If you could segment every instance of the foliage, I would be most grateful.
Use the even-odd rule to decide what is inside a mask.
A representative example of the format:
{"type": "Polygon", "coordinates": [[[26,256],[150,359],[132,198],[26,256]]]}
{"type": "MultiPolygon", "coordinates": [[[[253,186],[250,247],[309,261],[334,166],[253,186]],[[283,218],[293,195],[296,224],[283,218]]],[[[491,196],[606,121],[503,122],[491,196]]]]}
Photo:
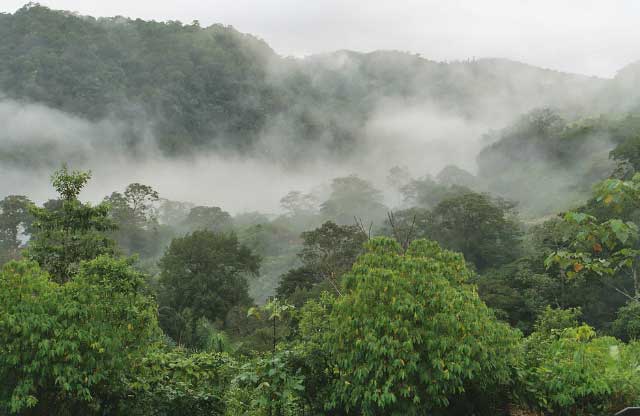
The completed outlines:
{"type": "MultiPolygon", "coordinates": [[[[568,250],[558,250],[550,254],[545,263],[548,266],[556,264],[565,271],[568,278],[592,274],[608,279],[622,272],[629,272],[634,286],[634,295],[627,295],[622,288],[612,287],[617,291],[632,299],[640,299],[640,252],[638,226],[633,222],[614,218],[600,222],[596,217],[583,213],[568,212],[564,217],[565,221],[576,226],[579,230],[570,245],[568,250]]],[[[630,181],[611,179],[603,182],[596,187],[596,197],[602,204],[623,210],[622,206],[640,201],[640,173],[630,181]]]]}
{"type": "Polygon", "coordinates": [[[626,305],[620,308],[617,313],[617,319],[612,324],[612,331],[615,336],[625,341],[640,340],[640,302],[636,301],[629,301],[626,305]]]}
{"type": "Polygon", "coordinates": [[[609,415],[623,408],[637,403],[640,396],[640,353],[637,344],[626,345],[611,337],[597,337],[594,329],[586,325],[576,326],[574,322],[565,322],[565,328],[549,329],[540,324],[538,330],[526,341],[526,368],[523,374],[526,397],[530,404],[554,415],[609,415]]]}
{"type": "Polygon", "coordinates": [[[431,233],[430,237],[436,240],[449,249],[463,253],[466,259],[471,262],[480,270],[501,265],[516,259],[519,253],[519,244],[521,233],[519,225],[513,216],[513,205],[505,201],[493,199],[488,195],[470,192],[442,200],[433,210],[430,227],[431,233]]]}
{"type": "Polygon", "coordinates": [[[282,321],[287,313],[295,308],[294,306],[282,301],[277,298],[272,298],[261,308],[257,308],[253,307],[248,310],[247,315],[249,316],[253,316],[259,319],[265,319],[272,322],[273,326],[272,338],[273,350],[274,354],[276,352],[277,336],[277,321],[282,321]],[[265,316],[263,318],[263,312],[265,316]]]}
{"type": "Polygon", "coordinates": [[[356,263],[344,283],[346,293],[335,302],[330,317],[331,331],[327,334],[326,347],[330,352],[338,379],[333,383],[331,407],[344,406],[348,411],[360,414],[420,414],[449,406],[451,396],[464,392],[467,385],[476,385],[489,396],[498,395],[511,381],[511,366],[516,359],[518,336],[504,324],[497,322],[489,309],[481,302],[473,288],[466,283],[469,276],[462,256],[439,248],[436,243],[420,240],[412,243],[405,255],[401,255],[399,245],[391,240],[377,237],[368,243],[368,251],[356,263]]]}
{"type": "Polygon", "coordinates": [[[133,270],[127,260],[116,260],[103,256],[89,262],[82,262],[74,278],[65,284],[53,283],[35,262],[12,262],[7,264],[0,275],[0,374],[3,382],[0,392],[0,408],[11,413],[32,412],[36,414],[89,414],[108,411],[122,394],[122,382],[134,364],[144,355],[149,344],[157,340],[159,335],[154,302],[140,291],[143,279],[139,273],[133,270]]]}
{"type": "Polygon", "coordinates": [[[101,255],[112,255],[116,253],[115,242],[107,236],[107,232],[113,230],[115,226],[109,217],[109,205],[101,204],[94,207],[87,203],[80,202],[77,198],[79,193],[91,176],[88,172],[70,171],[64,166],[52,175],[52,183],[62,199],[52,208],[31,206],[30,211],[35,220],[32,225],[33,233],[26,255],[29,259],[38,262],[42,268],[48,272],[56,282],[67,282],[77,269],[81,261],[93,259],[101,255]]]}
{"type": "Polygon", "coordinates": [[[154,205],[159,199],[158,192],[149,186],[138,183],[134,183],[127,186],[124,193],[114,192],[103,200],[110,206],[110,217],[118,227],[113,234],[119,246],[128,254],[138,254],[146,258],[151,257],[159,252],[162,241],[159,234],[156,209],[154,205]]]}
{"type": "Polygon", "coordinates": [[[224,396],[236,370],[236,362],[225,353],[207,352],[191,353],[181,349],[150,351],[133,367],[133,374],[127,381],[128,399],[120,407],[122,414],[152,416],[176,416],[186,414],[196,416],[222,415],[226,407],[224,396]]]}
{"type": "Polygon", "coordinates": [[[290,367],[291,352],[286,351],[271,355],[258,357],[245,363],[240,369],[229,390],[228,394],[225,398],[228,406],[226,415],[267,416],[275,415],[282,416],[295,416],[303,414],[304,405],[301,398],[301,393],[304,389],[304,377],[299,374],[299,370],[290,367]]]}
{"type": "Polygon", "coordinates": [[[496,269],[490,269],[475,279],[480,297],[490,307],[495,310],[497,315],[525,333],[530,333],[533,329],[533,325],[537,317],[548,305],[564,304],[563,291],[558,280],[546,273],[540,272],[536,266],[533,258],[522,258],[496,269]]]}
{"type": "Polygon", "coordinates": [[[161,323],[166,332],[179,344],[189,338],[187,331],[197,319],[203,317],[213,322],[222,321],[233,306],[250,303],[246,276],[258,272],[260,260],[249,248],[240,244],[235,234],[217,234],[211,231],[201,230],[173,240],[159,264],[161,271],[159,282],[160,286],[159,301],[161,308],[161,323]]]}
{"type": "Polygon", "coordinates": [[[230,232],[234,226],[230,214],[217,207],[196,206],[191,209],[188,214],[183,223],[183,225],[188,231],[205,230],[209,230],[215,232],[230,232]]]}

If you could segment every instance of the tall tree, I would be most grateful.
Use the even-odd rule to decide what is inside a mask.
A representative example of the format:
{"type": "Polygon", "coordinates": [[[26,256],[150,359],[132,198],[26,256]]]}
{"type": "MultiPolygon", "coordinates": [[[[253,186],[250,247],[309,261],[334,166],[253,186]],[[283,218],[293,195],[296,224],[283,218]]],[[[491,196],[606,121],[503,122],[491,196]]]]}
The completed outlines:
{"type": "Polygon", "coordinates": [[[201,230],[173,240],[159,263],[160,271],[160,291],[159,295],[161,324],[167,333],[179,343],[184,343],[198,318],[205,318],[211,322],[223,321],[231,308],[237,305],[249,305],[251,300],[248,294],[247,275],[257,274],[261,259],[245,246],[240,244],[235,234],[223,234],[205,230],[201,230]]]}
{"type": "Polygon", "coordinates": [[[358,257],[364,250],[363,244],[369,237],[356,225],[337,225],[329,220],[316,229],[302,233],[303,246],[298,256],[303,263],[302,267],[291,270],[281,278],[277,291],[280,296],[288,297],[297,289],[309,289],[316,284],[323,282],[328,283],[335,291],[339,292],[339,280],[342,275],[349,270],[358,257]]]}
{"type": "Polygon", "coordinates": [[[104,198],[104,202],[108,204],[110,209],[110,217],[115,223],[117,227],[113,235],[119,246],[128,254],[139,254],[144,257],[150,257],[158,253],[162,242],[158,234],[158,225],[155,204],[159,199],[158,193],[152,187],[138,183],[129,184],[123,193],[114,192],[109,196],[104,198]]]}
{"type": "Polygon", "coordinates": [[[94,207],[87,203],[82,203],[77,197],[92,175],[88,172],[69,171],[66,165],[52,175],[52,183],[60,197],[59,201],[46,207],[38,207],[32,206],[30,211],[34,218],[33,227],[33,235],[26,253],[28,258],[35,261],[58,282],[65,282],[69,280],[77,269],[81,261],[93,259],[103,254],[112,255],[116,253],[116,243],[106,234],[116,228],[113,222],[109,217],[109,206],[103,203],[94,207]]]}
{"type": "Polygon", "coordinates": [[[432,215],[430,227],[431,237],[439,242],[449,249],[462,252],[467,260],[473,263],[480,270],[507,263],[518,257],[521,233],[520,228],[513,215],[513,205],[505,201],[493,199],[488,195],[471,192],[467,192],[441,201],[432,211],[432,215]]]}

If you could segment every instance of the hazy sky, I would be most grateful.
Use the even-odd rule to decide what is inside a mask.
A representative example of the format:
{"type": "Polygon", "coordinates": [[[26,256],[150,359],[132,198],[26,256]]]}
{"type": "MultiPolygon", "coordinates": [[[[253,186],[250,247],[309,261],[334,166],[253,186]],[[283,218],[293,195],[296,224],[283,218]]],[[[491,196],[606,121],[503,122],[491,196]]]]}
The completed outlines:
{"type": "MultiPolygon", "coordinates": [[[[640,1],[634,0],[331,0],[41,0],[41,4],[54,8],[71,10],[96,16],[122,15],[147,19],[191,21],[197,19],[204,25],[215,23],[229,24],[244,32],[252,33],[264,39],[280,54],[298,56],[341,49],[364,51],[379,49],[395,49],[414,52],[435,60],[451,60],[475,57],[505,57],[549,68],[592,75],[613,76],[618,69],[640,58],[640,1]]],[[[0,11],[13,12],[27,0],[0,0],[0,11]]]]}

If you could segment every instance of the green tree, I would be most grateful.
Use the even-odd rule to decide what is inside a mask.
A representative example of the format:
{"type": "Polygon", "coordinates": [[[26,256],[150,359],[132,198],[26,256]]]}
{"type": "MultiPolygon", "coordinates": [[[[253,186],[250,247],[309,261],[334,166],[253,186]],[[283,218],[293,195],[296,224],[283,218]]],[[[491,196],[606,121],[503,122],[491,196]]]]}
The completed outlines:
{"type": "Polygon", "coordinates": [[[351,268],[356,259],[364,250],[363,245],[368,237],[357,225],[339,225],[331,221],[327,221],[316,229],[302,233],[303,246],[298,255],[303,264],[300,268],[291,270],[282,276],[277,292],[281,296],[289,296],[297,289],[308,289],[321,282],[326,282],[339,293],[339,280],[342,275],[351,268]]]}
{"type": "Polygon", "coordinates": [[[463,253],[466,260],[471,262],[480,270],[505,264],[516,259],[519,255],[521,231],[513,212],[513,204],[497,199],[493,199],[487,194],[469,192],[442,200],[431,212],[430,228],[430,237],[436,240],[449,249],[463,253]]]}
{"type": "MultiPolygon", "coordinates": [[[[423,240],[414,241],[404,255],[396,241],[377,237],[368,243],[368,250],[356,263],[344,281],[344,294],[336,300],[331,312],[326,344],[333,363],[333,371],[339,376],[332,386],[331,407],[342,406],[351,414],[376,415],[412,415],[433,413],[448,407],[455,397],[466,391],[477,390],[478,394],[494,398],[493,406],[503,405],[498,398],[512,382],[512,367],[517,359],[519,336],[505,324],[498,322],[467,281],[469,274],[461,255],[441,249],[436,243],[423,240]]],[[[479,410],[466,409],[468,414],[479,410]]]]}
{"type": "Polygon", "coordinates": [[[575,310],[564,311],[547,309],[541,316],[536,326],[536,330],[525,342],[525,369],[521,371],[523,392],[520,397],[524,398],[528,407],[555,415],[609,415],[636,402],[640,396],[640,373],[637,369],[640,351],[637,344],[627,345],[612,337],[598,337],[592,327],[577,324],[577,315],[575,310]]]}
{"type": "MultiPolygon", "coordinates": [[[[570,212],[564,215],[564,220],[576,227],[578,231],[567,250],[558,250],[550,254],[546,261],[546,266],[558,265],[569,278],[593,275],[603,278],[603,282],[619,293],[631,300],[640,301],[640,237],[637,223],[616,218],[600,221],[596,217],[585,213],[570,212]],[[633,285],[633,294],[627,294],[623,287],[612,285],[612,278],[621,273],[627,274],[633,285]]],[[[610,179],[599,184],[595,189],[596,201],[621,213],[629,206],[637,207],[640,202],[640,174],[636,174],[630,181],[610,179]]]]}
{"type": "Polygon", "coordinates": [[[159,296],[161,324],[167,333],[178,343],[184,343],[188,338],[188,332],[194,330],[194,324],[201,316],[212,322],[223,321],[231,308],[237,305],[249,305],[251,300],[248,294],[247,275],[257,275],[261,259],[245,246],[240,244],[235,234],[219,234],[209,231],[196,231],[181,238],[174,239],[160,261],[159,296]]]}
{"type": "Polygon", "coordinates": [[[102,256],[88,262],[82,262],[72,279],[64,284],[52,282],[46,272],[41,270],[35,262],[10,262],[0,273],[0,376],[3,381],[0,391],[0,408],[2,412],[25,414],[102,414],[114,410],[115,403],[125,394],[122,381],[145,353],[150,344],[159,340],[155,302],[142,292],[144,277],[132,268],[128,261],[102,256]]]}
{"type": "Polygon", "coordinates": [[[30,211],[34,219],[32,226],[33,232],[26,255],[30,259],[39,263],[41,267],[49,273],[56,282],[63,282],[68,281],[77,269],[81,261],[93,259],[101,255],[113,255],[116,251],[115,242],[106,234],[116,227],[109,217],[109,206],[103,203],[94,207],[87,203],[82,203],[78,198],[79,193],[91,177],[89,172],[69,171],[66,166],[52,174],[52,184],[60,196],[60,201],[50,208],[32,206],[30,211]]]}
{"type": "Polygon", "coordinates": [[[230,232],[233,227],[233,222],[230,214],[218,207],[197,206],[192,208],[191,208],[183,223],[183,227],[190,231],[203,230],[208,230],[216,232],[230,232]]]}
{"type": "Polygon", "coordinates": [[[115,239],[120,247],[128,254],[139,254],[146,258],[158,253],[162,242],[159,236],[156,210],[154,205],[159,199],[158,193],[149,186],[138,183],[134,183],[127,186],[124,193],[114,192],[103,200],[110,206],[110,217],[118,227],[113,233],[115,239]]]}

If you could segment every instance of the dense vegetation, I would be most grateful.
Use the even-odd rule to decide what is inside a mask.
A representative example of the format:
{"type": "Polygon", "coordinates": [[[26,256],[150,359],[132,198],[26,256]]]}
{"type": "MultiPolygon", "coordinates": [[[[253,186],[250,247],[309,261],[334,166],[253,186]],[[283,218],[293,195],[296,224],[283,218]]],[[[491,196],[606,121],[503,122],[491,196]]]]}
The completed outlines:
{"type": "MultiPolygon", "coordinates": [[[[319,191],[291,191],[282,196],[280,215],[256,212],[231,215],[222,208],[167,199],[150,185],[135,182],[119,190],[104,190],[104,199],[95,205],[81,199],[92,173],[63,165],[50,176],[56,198],[36,204],[26,195],[1,196],[0,214],[0,415],[479,415],[609,415],[640,400],[640,117],[632,91],[614,104],[609,98],[622,95],[638,69],[630,66],[612,81],[592,80],[496,60],[441,64],[403,53],[337,53],[299,61],[278,57],[265,43],[227,27],[148,22],[123,18],[93,19],[29,4],[12,15],[0,15],[0,90],[10,98],[40,103],[89,120],[117,119],[126,125],[120,139],[134,152],[145,135],[139,121],[150,121],[157,145],[170,156],[221,146],[238,153],[256,151],[262,134],[280,120],[280,128],[304,143],[323,142],[337,154],[357,148],[361,125],[380,98],[436,99],[441,107],[471,120],[493,116],[484,104],[489,90],[509,95],[508,103],[523,114],[507,127],[487,134],[487,145],[478,157],[478,175],[450,165],[434,176],[414,177],[401,165],[390,170],[386,186],[354,174],[334,178],[319,191]],[[531,110],[528,104],[556,106],[531,110]]],[[[39,151],[51,165],[59,155],[26,140],[0,144],[0,162],[28,167],[39,151]]]]}

